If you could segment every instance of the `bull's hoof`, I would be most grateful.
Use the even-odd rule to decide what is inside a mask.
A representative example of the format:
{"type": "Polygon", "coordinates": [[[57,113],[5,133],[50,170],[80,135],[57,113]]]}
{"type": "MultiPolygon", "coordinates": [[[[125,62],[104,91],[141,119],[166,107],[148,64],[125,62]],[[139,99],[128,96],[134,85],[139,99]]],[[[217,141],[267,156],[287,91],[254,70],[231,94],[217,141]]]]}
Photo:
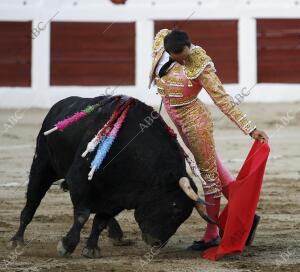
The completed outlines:
{"type": "Polygon", "coordinates": [[[19,238],[13,237],[8,243],[7,245],[9,249],[16,249],[23,248],[25,244],[24,245],[24,241],[23,238],[19,238]]]}
{"type": "Polygon", "coordinates": [[[100,249],[99,247],[93,248],[84,247],[82,251],[82,255],[87,258],[92,258],[92,259],[96,258],[100,258],[101,256],[100,249]]]}
{"type": "Polygon", "coordinates": [[[128,246],[133,244],[132,240],[128,239],[111,239],[113,238],[110,239],[113,245],[116,246],[128,246]]]}
{"type": "Polygon", "coordinates": [[[68,257],[70,256],[72,252],[69,251],[65,248],[62,240],[61,239],[58,243],[57,247],[57,251],[60,256],[64,257],[68,257]]]}

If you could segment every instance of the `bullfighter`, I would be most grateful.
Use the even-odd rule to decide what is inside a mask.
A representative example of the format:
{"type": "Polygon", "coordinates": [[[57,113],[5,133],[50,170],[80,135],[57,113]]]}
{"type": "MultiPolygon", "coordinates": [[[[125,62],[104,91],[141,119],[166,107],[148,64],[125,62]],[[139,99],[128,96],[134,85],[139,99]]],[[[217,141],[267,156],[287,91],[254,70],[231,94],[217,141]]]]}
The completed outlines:
{"type": "MultiPolygon", "coordinates": [[[[222,194],[228,199],[228,185],[235,180],[223,165],[216,152],[215,144],[213,136],[213,120],[211,114],[204,103],[197,96],[203,87],[220,110],[241,129],[244,134],[262,142],[268,142],[268,137],[266,133],[256,128],[255,124],[247,118],[247,115],[242,112],[233,99],[225,90],[219,78],[218,78],[213,60],[207,55],[205,50],[201,47],[193,44],[187,33],[177,29],[172,30],[166,29],[162,29],[156,34],[153,45],[153,57],[150,75],[149,89],[154,84],[162,98],[163,103],[171,119],[177,127],[179,133],[185,144],[192,153],[206,185],[202,185],[206,201],[213,204],[206,207],[207,213],[213,220],[217,221],[220,209],[220,198],[222,194]]],[[[208,223],[204,235],[200,241],[196,241],[188,248],[192,250],[203,250],[218,245],[220,241],[218,226],[213,224],[208,223]]],[[[258,215],[254,220],[259,220],[258,215]]]]}

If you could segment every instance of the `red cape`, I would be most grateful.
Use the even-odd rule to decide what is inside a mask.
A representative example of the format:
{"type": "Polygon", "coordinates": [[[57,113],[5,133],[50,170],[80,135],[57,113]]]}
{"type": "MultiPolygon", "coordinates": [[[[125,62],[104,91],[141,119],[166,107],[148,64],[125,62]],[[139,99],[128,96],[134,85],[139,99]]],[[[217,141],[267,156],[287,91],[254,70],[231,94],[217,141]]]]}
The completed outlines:
{"type": "Polygon", "coordinates": [[[258,203],[266,164],[270,150],[269,144],[265,143],[263,144],[258,141],[255,141],[237,177],[236,181],[229,185],[229,199],[227,204],[220,216],[218,222],[220,233],[223,233],[222,239],[219,246],[208,249],[201,254],[203,258],[215,261],[227,254],[234,253],[239,253],[243,251],[246,242],[252,226],[253,218],[255,214],[258,203]]]}

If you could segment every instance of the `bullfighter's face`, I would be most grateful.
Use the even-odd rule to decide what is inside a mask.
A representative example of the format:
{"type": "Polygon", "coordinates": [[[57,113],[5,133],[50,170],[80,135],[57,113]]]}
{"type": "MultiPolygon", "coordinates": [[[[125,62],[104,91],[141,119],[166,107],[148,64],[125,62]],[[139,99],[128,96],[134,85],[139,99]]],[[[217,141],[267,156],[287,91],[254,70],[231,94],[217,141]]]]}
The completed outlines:
{"type": "Polygon", "coordinates": [[[185,46],[183,50],[179,53],[175,53],[171,52],[169,53],[172,58],[173,59],[177,62],[182,65],[186,65],[185,64],[190,54],[190,48],[187,46],[185,46]]]}
{"type": "MultiPolygon", "coordinates": [[[[141,228],[143,240],[148,244],[152,246],[157,246],[161,247],[165,245],[169,239],[176,231],[181,224],[190,216],[194,206],[194,202],[190,199],[187,196],[180,188],[176,182],[175,187],[167,189],[161,188],[153,195],[144,201],[143,205],[139,207],[135,210],[135,218],[141,228]]],[[[196,188],[192,180],[191,182],[194,188],[196,188]]]]}

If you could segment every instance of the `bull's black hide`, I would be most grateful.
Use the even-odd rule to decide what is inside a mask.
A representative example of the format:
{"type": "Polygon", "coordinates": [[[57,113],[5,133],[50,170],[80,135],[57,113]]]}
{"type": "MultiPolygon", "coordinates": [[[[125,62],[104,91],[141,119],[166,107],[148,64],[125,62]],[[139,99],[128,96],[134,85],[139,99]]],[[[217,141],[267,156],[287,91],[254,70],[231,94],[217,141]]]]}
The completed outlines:
{"type": "MultiPolygon", "coordinates": [[[[23,241],[24,232],[26,227],[30,222],[43,197],[53,182],[59,179],[64,179],[69,189],[71,198],[74,208],[74,224],[59,244],[58,250],[60,254],[67,255],[73,252],[80,239],[80,231],[91,213],[95,213],[92,231],[83,252],[85,256],[94,257],[98,255],[98,238],[102,230],[109,224],[116,225],[113,217],[125,209],[135,209],[135,218],[142,232],[143,239],[151,245],[164,243],[175,233],[177,229],[191,214],[194,204],[183,192],[178,185],[179,178],[187,175],[184,156],[178,145],[177,140],[171,136],[165,123],[159,115],[152,108],[137,100],[131,107],[116,140],[99,170],[94,175],[92,182],[87,179],[91,161],[94,157],[95,151],[84,158],[80,157],[88,143],[97,133],[109,118],[116,107],[117,103],[113,97],[103,96],[94,98],[70,97],[60,101],[53,106],[45,118],[37,138],[36,149],[31,168],[27,194],[26,204],[21,214],[19,230],[13,238],[13,245],[23,241]],[[57,131],[47,136],[42,135],[45,131],[50,129],[59,121],[83,109],[105,99],[107,103],[82,120],[75,123],[62,132],[57,131]]],[[[191,179],[192,187],[196,190],[195,185],[191,179]]]]}

